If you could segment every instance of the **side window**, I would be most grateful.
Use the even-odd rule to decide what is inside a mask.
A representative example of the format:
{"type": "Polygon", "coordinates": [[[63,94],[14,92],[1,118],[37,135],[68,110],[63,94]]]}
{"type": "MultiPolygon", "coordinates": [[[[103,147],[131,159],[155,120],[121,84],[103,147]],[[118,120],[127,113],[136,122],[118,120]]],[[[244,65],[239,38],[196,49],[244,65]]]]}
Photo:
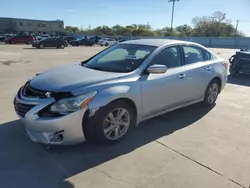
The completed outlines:
{"type": "Polygon", "coordinates": [[[181,56],[180,49],[177,45],[176,47],[169,47],[163,50],[159,53],[156,56],[152,61],[150,64],[151,65],[157,64],[166,65],[168,69],[169,68],[173,68],[181,66],[181,56]]]}
{"type": "Polygon", "coordinates": [[[203,53],[202,49],[190,46],[184,46],[183,48],[185,56],[185,64],[190,64],[198,62],[205,61],[203,54],[203,53]]]}

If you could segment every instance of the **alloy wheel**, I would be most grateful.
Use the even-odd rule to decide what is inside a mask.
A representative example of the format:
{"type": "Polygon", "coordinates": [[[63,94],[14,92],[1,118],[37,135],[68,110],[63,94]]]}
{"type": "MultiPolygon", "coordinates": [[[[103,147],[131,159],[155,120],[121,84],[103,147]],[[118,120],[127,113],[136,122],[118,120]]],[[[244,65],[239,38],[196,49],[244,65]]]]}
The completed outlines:
{"type": "Polygon", "coordinates": [[[104,131],[104,135],[110,140],[116,140],[120,138],[125,135],[126,132],[128,131],[130,123],[130,115],[128,111],[126,109],[122,108],[117,108],[113,110],[112,110],[107,116],[104,121],[103,129],[104,131]]]}
{"type": "Polygon", "coordinates": [[[208,93],[207,100],[209,104],[213,104],[217,98],[219,90],[218,84],[217,83],[213,83],[213,85],[212,83],[208,90],[208,93]]]}

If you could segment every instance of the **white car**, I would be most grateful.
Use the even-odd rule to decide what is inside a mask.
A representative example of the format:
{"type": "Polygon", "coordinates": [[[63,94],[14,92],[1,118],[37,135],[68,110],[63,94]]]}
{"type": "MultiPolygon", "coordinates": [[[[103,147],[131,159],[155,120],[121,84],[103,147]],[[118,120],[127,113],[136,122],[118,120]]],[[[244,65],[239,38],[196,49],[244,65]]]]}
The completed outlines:
{"type": "Polygon", "coordinates": [[[102,46],[110,46],[115,44],[118,42],[116,40],[108,38],[103,38],[105,39],[100,39],[98,43],[102,46]]]}

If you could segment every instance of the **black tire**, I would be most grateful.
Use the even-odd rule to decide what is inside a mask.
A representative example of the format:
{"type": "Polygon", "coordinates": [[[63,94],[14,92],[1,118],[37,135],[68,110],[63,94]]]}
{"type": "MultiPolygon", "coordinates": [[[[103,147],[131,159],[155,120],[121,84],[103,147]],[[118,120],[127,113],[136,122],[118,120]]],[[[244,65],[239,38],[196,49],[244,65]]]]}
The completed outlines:
{"type": "Polygon", "coordinates": [[[65,45],[61,44],[63,45],[60,45],[60,48],[63,49],[65,48],[65,45]]]}
{"type": "Polygon", "coordinates": [[[237,75],[239,71],[237,70],[234,64],[230,64],[230,66],[229,71],[231,76],[233,77],[237,75]]]}
{"type": "Polygon", "coordinates": [[[86,139],[91,142],[98,143],[114,143],[119,141],[125,137],[133,126],[135,122],[135,115],[134,115],[132,107],[123,101],[119,101],[112,102],[106,106],[101,108],[96,112],[94,116],[89,119],[87,123],[86,122],[84,123],[83,121],[84,132],[86,139]],[[105,135],[104,130],[105,125],[104,124],[108,114],[118,108],[122,108],[126,110],[129,114],[129,125],[125,133],[120,137],[116,139],[110,139],[105,135]]]}
{"type": "Polygon", "coordinates": [[[39,46],[39,49],[43,49],[44,47],[43,43],[42,45],[41,43],[39,46]]]}
{"type": "Polygon", "coordinates": [[[105,43],[105,46],[109,46],[109,44],[107,43],[105,43]]]}
{"type": "Polygon", "coordinates": [[[11,44],[15,44],[15,42],[13,41],[8,42],[11,44]]]}
{"type": "Polygon", "coordinates": [[[215,104],[220,91],[220,84],[218,80],[217,79],[213,79],[209,84],[206,90],[203,102],[204,107],[205,106],[213,106],[215,104]],[[211,98],[210,100],[211,95],[212,95],[210,91],[211,87],[215,86],[213,85],[217,85],[217,92],[215,96],[215,91],[213,96],[211,101],[211,98]]]}

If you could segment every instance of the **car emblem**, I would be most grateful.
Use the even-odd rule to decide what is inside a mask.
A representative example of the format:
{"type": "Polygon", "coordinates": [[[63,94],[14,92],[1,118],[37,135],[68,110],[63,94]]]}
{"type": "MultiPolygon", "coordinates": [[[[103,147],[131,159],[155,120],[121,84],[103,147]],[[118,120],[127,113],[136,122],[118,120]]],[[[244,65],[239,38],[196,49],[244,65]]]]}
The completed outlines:
{"type": "Polygon", "coordinates": [[[48,92],[44,95],[48,98],[52,97],[51,96],[51,92],[48,92]]]}

